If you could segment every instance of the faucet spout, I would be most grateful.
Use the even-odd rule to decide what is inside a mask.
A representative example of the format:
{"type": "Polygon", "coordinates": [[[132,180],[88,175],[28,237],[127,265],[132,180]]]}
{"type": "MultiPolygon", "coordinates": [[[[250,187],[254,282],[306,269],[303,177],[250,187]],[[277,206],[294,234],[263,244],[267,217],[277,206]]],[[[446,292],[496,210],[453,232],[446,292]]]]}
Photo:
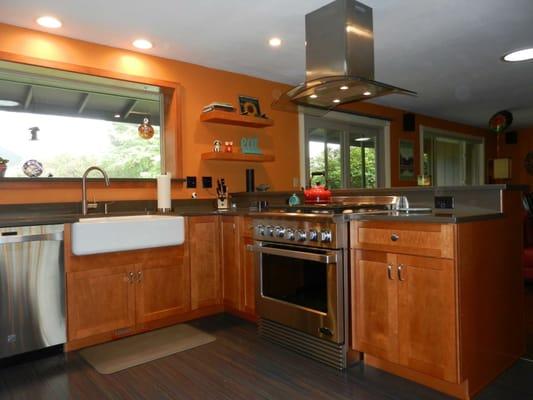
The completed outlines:
{"type": "Polygon", "coordinates": [[[90,172],[94,170],[99,171],[103,175],[105,182],[106,187],[110,187],[110,181],[108,176],[106,172],[102,168],[95,166],[90,166],[84,173],[82,177],[82,214],[86,216],[88,212],[87,193],[87,177],[90,172]]]}

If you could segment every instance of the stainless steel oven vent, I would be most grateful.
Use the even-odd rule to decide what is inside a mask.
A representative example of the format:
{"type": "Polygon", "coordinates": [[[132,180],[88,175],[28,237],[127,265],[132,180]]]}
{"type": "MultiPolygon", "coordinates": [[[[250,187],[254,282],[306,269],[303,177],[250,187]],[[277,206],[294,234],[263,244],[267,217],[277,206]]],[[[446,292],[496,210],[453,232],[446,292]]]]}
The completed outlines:
{"type": "Polygon", "coordinates": [[[291,111],[298,105],[309,106],[327,109],[332,109],[340,105],[394,93],[416,95],[414,92],[374,80],[374,40],[372,8],[353,0],[337,0],[306,15],[306,81],[285,93],[273,104],[273,108],[291,111]]]}

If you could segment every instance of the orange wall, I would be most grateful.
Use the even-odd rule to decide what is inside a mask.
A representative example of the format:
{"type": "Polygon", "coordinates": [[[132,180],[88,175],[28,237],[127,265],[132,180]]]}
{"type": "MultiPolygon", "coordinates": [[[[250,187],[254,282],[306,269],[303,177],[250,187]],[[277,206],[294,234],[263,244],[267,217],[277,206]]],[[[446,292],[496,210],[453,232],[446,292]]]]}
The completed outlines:
{"type": "MultiPolygon", "coordinates": [[[[299,177],[298,126],[296,114],[275,111],[270,108],[271,101],[287,89],[287,85],[242,75],[101,45],[11,26],[0,23],[0,59],[15,60],[30,56],[35,64],[47,66],[51,63],[75,64],[79,69],[92,68],[109,71],[114,73],[177,82],[181,90],[181,119],[183,176],[197,176],[200,183],[202,176],[224,177],[231,191],[243,191],[245,187],[245,168],[255,168],[256,184],[267,183],[275,190],[292,190],[293,177],[299,177]],[[263,112],[275,120],[275,127],[264,129],[251,129],[204,123],[199,122],[200,109],[205,105],[216,100],[236,103],[238,94],[245,94],[259,98],[263,112]],[[253,135],[259,136],[260,146],[264,151],[275,155],[277,161],[270,163],[217,162],[200,160],[201,153],[211,151],[213,139],[232,140],[237,145],[241,137],[253,135]]],[[[418,115],[416,132],[402,132],[402,110],[365,103],[357,103],[345,107],[349,110],[391,119],[391,146],[392,186],[416,185],[416,181],[399,181],[398,176],[398,147],[400,139],[410,139],[415,141],[415,174],[419,174],[418,124],[474,135],[487,135],[485,130],[418,115]]],[[[80,184],[74,183],[0,182],[0,204],[43,202],[64,202],[80,200],[80,184]]],[[[124,199],[152,199],[156,197],[155,185],[151,183],[134,184],[114,183],[111,188],[91,187],[90,199],[94,195],[97,201],[124,199]]],[[[173,185],[173,198],[189,198],[193,190],[173,185]]],[[[214,197],[214,190],[208,191],[198,188],[199,197],[214,197]]],[[[493,143],[489,137],[487,142],[487,155],[492,154],[493,143]]]]}
{"type": "Polygon", "coordinates": [[[517,144],[505,144],[505,135],[503,134],[498,135],[497,158],[511,158],[511,183],[516,184],[522,184],[533,185],[533,175],[527,173],[524,163],[527,153],[533,151],[533,127],[526,128],[517,130],[517,144]]]}
{"type": "MultiPolygon", "coordinates": [[[[298,153],[298,123],[296,114],[272,111],[270,107],[273,98],[287,89],[287,85],[242,75],[95,44],[7,25],[0,24],[0,52],[4,53],[4,59],[17,59],[24,56],[39,59],[38,63],[46,66],[47,62],[71,63],[79,66],[106,70],[118,73],[151,78],[180,83],[182,99],[181,109],[182,153],[183,176],[197,176],[200,183],[203,176],[224,177],[231,191],[245,191],[245,168],[255,168],[255,184],[268,183],[274,190],[288,190],[292,188],[292,177],[298,177],[299,162],[298,153]],[[202,107],[213,101],[226,101],[237,105],[237,96],[241,94],[258,97],[263,112],[276,121],[272,128],[256,129],[201,123],[199,118],[202,107]],[[241,136],[259,136],[259,144],[263,151],[274,154],[277,160],[270,163],[257,163],[204,161],[200,160],[201,153],[211,151],[213,139],[231,140],[238,146],[241,136]]],[[[80,185],[76,183],[11,183],[0,181],[0,204],[52,201],[80,201],[80,185]]],[[[137,184],[129,185],[113,184],[109,189],[90,188],[91,194],[95,192],[96,200],[131,199],[154,199],[156,195],[155,184],[137,184]]],[[[172,198],[190,198],[193,189],[182,189],[175,185],[172,198]]],[[[199,188],[195,189],[201,197],[214,197],[215,190],[207,191],[199,188]]]]}
{"type": "Polygon", "coordinates": [[[405,132],[403,129],[403,115],[405,111],[401,110],[369,103],[360,102],[344,106],[346,110],[357,112],[371,116],[377,116],[387,118],[391,120],[390,128],[391,142],[391,187],[404,186],[416,186],[416,176],[420,174],[420,152],[419,129],[420,125],[474,136],[480,136],[485,138],[485,153],[488,158],[492,158],[494,153],[495,141],[493,135],[487,130],[473,127],[427,116],[416,114],[415,119],[415,132],[405,132]],[[412,181],[399,180],[399,142],[404,139],[414,141],[415,173],[415,177],[412,181]]]}

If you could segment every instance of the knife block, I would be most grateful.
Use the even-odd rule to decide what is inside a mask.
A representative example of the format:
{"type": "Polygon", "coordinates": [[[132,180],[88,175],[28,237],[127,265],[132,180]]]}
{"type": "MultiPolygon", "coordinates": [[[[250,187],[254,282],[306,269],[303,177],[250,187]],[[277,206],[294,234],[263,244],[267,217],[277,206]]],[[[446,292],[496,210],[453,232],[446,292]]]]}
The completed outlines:
{"type": "Polygon", "coordinates": [[[220,199],[217,199],[217,208],[220,209],[228,209],[229,202],[227,197],[220,199]]]}

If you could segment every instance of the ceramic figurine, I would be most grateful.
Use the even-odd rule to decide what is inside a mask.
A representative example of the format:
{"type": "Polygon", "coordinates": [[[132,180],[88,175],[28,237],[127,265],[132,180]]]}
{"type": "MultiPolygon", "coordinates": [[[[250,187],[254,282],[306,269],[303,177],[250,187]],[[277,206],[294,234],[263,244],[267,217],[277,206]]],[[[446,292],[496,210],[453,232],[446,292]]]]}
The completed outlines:
{"type": "Polygon", "coordinates": [[[217,139],[218,140],[214,140],[213,145],[213,152],[221,152],[222,150],[222,143],[221,141],[217,139]]]}
{"type": "Polygon", "coordinates": [[[233,153],[233,141],[226,141],[225,144],[225,152],[231,153],[232,151],[233,153]]]}

